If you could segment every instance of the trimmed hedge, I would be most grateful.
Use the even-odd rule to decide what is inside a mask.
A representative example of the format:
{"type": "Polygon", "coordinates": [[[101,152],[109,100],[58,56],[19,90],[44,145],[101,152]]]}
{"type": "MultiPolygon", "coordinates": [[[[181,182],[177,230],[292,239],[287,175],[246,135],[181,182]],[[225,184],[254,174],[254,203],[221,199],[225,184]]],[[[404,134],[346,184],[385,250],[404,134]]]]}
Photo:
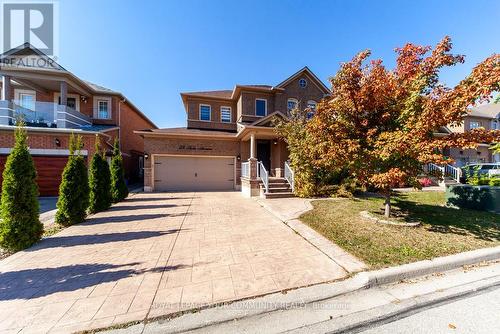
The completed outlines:
{"type": "Polygon", "coordinates": [[[99,145],[99,138],[97,135],[96,138],[95,153],[92,158],[89,170],[89,187],[90,191],[89,198],[89,207],[88,209],[89,213],[94,213],[106,210],[111,206],[111,192],[110,181],[111,183],[110,169],[103,152],[101,152],[99,145]]]}

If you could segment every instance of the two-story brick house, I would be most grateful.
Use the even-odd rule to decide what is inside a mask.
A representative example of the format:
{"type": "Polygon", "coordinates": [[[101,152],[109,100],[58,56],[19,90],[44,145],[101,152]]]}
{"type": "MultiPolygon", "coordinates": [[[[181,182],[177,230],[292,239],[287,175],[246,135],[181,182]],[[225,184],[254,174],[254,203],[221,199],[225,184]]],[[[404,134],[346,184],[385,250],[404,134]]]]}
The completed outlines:
{"type": "Polygon", "coordinates": [[[41,195],[57,195],[62,172],[69,154],[68,144],[71,133],[82,135],[84,145],[83,154],[89,158],[93,154],[96,137],[99,137],[104,148],[110,151],[115,137],[119,137],[127,179],[134,181],[142,179],[142,169],[144,151],[143,140],[134,130],[157,127],[133,103],[120,93],[83,80],[71,73],[29,44],[14,49],[2,55],[0,66],[1,83],[0,110],[0,175],[3,170],[6,159],[14,143],[13,131],[18,117],[22,117],[26,123],[28,132],[28,144],[37,169],[39,189],[41,195]]]}
{"type": "MultiPolygon", "coordinates": [[[[465,118],[463,123],[459,126],[448,128],[452,132],[463,133],[475,128],[483,128],[487,130],[495,130],[500,129],[500,104],[491,103],[472,108],[471,108],[470,112],[465,118]]],[[[490,149],[490,144],[480,143],[476,149],[468,149],[452,148],[444,154],[448,155],[455,160],[457,166],[462,166],[471,163],[500,162],[500,155],[494,155],[490,149]]]]}
{"type": "Polygon", "coordinates": [[[267,85],[237,85],[231,90],[193,92],[181,94],[187,117],[187,127],[181,128],[154,129],[146,131],[135,131],[144,138],[144,147],[146,152],[144,186],[145,191],[202,190],[220,190],[241,189],[245,195],[256,195],[258,189],[257,172],[262,180],[266,175],[271,178],[282,178],[288,155],[286,144],[278,137],[272,124],[274,116],[283,116],[296,107],[314,110],[318,102],[331,92],[324,83],[306,67],[305,67],[275,86],[267,85]]]}

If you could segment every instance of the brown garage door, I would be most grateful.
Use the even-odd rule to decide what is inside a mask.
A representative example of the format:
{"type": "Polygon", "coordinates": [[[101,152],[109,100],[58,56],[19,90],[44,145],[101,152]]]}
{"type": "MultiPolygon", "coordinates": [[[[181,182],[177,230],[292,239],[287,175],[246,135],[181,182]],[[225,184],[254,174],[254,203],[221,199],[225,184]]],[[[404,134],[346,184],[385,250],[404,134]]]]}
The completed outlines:
{"type": "Polygon", "coordinates": [[[230,157],[219,158],[217,157],[190,157],[168,156],[160,156],[154,158],[154,183],[156,191],[200,191],[223,190],[234,190],[234,158],[230,157]]]}
{"type": "MultiPolygon", "coordinates": [[[[37,181],[39,188],[40,196],[57,196],[59,185],[61,181],[62,173],[68,159],[68,156],[33,156],[33,160],[37,171],[37,181]]],[[[3,172],[7,156],[0,156],[0,171],[3,172]]],[[[2,180],[1,173],[0,175],[0,181],[2,180]]]]}

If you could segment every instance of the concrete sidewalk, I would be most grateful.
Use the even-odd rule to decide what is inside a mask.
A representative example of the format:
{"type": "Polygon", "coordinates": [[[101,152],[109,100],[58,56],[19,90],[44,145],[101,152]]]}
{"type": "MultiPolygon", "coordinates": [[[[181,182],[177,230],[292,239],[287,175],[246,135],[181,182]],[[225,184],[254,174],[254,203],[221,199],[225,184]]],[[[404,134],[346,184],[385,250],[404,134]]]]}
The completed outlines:
{"type": "MultiPolygon", "coordinates": [[[[475,293],[500,286],[500,262],[493,262],[474,266],[468,266],[443,273],[426,276],[365,290],[358,290],[313,302],[287,303],[287,296],[273,299],[270,296],[211,309],[203,310],[195,314],[187,314],[177,318],[136,325],[125,329],[108,331],[113,334],[187,333],[273,333],[334,333],[354,330],[358,331],[388,320],[402,313],[414,311],[475,293]],[[245,316],[245,313],[267,307],[272,303],[284,303],[281,309],[268,312],[255,313],[255,316],[245,316]],[[240,313],[239,317],[209,325],[223,313],[240,313]]],[[[338,285],[340,289],[346,289],[347,281],[329,284],[330,288],[334,285],[338,285]]],[[[320,286],[312,288],[299,289],[314,293],[320,286]]]]}

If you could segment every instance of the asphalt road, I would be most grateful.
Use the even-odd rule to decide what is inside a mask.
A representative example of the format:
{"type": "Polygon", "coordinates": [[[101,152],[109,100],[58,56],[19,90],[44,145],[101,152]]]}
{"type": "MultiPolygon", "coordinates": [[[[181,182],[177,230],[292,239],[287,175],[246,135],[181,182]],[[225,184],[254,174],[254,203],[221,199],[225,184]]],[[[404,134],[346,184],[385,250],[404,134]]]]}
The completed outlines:
{"type": "Polygon", "coordinates": [[[484,291],[483,293],[425,310],[412,315],[362,332],[364,334],[380,334],[419,333],[439,334],[444,333],[448,334],[453,333],[461,334],[466,333],[472,333],[476,334],[483,333],[487,334],[496,333],[500,333],[500,288],[495,288],[497,289],[484,291]]]}

